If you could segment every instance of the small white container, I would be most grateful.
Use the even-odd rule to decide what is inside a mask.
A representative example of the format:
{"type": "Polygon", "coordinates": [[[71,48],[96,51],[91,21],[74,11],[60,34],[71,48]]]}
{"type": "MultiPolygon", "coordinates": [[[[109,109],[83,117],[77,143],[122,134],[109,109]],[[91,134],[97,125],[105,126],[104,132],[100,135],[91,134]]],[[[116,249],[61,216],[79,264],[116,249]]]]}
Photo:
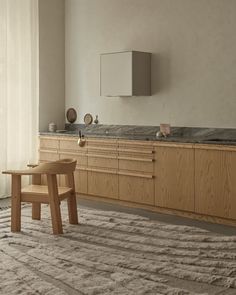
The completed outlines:
{"type": "Polygon", "coordinates": [[[55,123],[54,122],[50,122],[52,123],[49,123],[48,130],[50,132],[56,132],[57,127],[55,123]]]}

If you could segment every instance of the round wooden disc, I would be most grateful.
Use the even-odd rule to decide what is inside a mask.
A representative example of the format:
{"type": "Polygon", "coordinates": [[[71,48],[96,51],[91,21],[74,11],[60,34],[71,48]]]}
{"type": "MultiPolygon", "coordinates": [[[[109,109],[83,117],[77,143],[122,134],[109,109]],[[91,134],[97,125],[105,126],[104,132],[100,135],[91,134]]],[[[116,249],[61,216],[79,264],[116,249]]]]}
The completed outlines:
{"type": "Polygon", "coordinates": [[[84,119],[84,123],[87,125],[91,124],[93,122],[93,118],[91,114],[87,113],[86,115],[85,113],[84,119]]]}
{"type": "Polygon", "coordinates": [[[74,123],[76,121],[77,117],[77,113],[75,109],[73,108],[69,108],[66,113],[66,117],[69,123],[74,123]]]}

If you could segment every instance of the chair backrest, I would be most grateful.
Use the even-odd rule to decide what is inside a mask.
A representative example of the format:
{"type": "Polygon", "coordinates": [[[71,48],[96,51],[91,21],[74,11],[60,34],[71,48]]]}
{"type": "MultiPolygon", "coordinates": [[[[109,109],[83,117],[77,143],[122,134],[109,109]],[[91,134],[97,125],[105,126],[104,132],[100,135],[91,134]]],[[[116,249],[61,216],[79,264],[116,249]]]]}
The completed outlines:
{"type": "Polygon", "coordinates": [[[41,163],[36,167],[31,169],[34,171],[41,174],[69,174],[74,172],[76,167],[76,162],[78,162],[74,159],[64,159],[56,161],[45,163],[41,163]]]}

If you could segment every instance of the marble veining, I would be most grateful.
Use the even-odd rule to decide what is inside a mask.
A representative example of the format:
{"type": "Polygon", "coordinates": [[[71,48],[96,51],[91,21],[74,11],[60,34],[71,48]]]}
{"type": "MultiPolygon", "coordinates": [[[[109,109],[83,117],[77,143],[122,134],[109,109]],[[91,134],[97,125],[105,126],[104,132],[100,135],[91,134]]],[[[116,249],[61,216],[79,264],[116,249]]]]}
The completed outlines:
{"type": "Polygon", "coordinates": [[[140,140],[161,141],[172,142],[195,143],[219,144],[230,145],[236,145],[236,129],[230,128],[211,128],[189,127],[171,127],[171,135],[166,138],[157,138],[156,134],[159,130],[159,126],[149,126],[127,125],[108,125],[100,124],[96,125],[92,124],[87,126],[83,124],[66,124],[65,127],[66,131],[62,133],[56,132],[40,132],[40,135],[53,135],[74,136],[78,136],[79,129],[85,137],[117,138],[120,138],[132,140],[140,140]]]}

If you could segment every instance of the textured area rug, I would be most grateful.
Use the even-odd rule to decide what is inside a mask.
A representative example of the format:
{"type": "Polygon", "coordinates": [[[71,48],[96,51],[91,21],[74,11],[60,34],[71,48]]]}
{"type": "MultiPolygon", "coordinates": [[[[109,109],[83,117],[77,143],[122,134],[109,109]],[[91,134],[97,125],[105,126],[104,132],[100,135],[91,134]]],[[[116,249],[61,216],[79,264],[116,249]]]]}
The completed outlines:
{"type": "Polygon", "coordinates": [[[170,294],[174,295],[195,294],[236,294],[236,237],[222,236],[197,228],[187,226],[171,225],[151,220],[145,217],[130,214],[84,208],[78,209],[80,225],[68,225],[66,204],[62,204],[64,234],[60,236],[52,236],[50,216],[48,206],[43,206],[42,221],[31,220],[31,209],[28,205],[22,209],[22,232],[15,234],[10,232],[10,210],[0,211],[0,294],[45,294],[49,295],[100,294],[106,295],[115,294],[129,295],[154,294],[170,294]]]}

